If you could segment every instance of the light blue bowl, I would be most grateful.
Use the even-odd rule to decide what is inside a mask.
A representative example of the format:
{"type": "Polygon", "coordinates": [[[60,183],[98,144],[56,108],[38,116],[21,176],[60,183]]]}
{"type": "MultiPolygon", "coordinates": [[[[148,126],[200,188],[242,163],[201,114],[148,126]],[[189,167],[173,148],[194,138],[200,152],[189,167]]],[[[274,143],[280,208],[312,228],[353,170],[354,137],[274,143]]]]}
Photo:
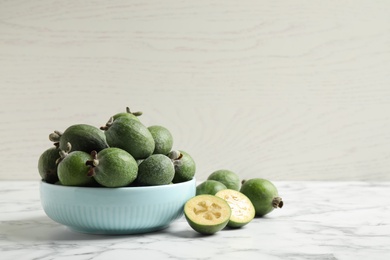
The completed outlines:
{"type": "Polygon", "coordinates": [[[100,234],[137,234],[156,231],[166,228],[174,221],[182,216],[185,202],[196,194],[196,179],[185,182],[167,185],[140,187],[107,188],[101,187],[75,187],[50,184],[41,181],[40,188],[41,203],[44,210],[49,218],[78,232],[100,234]]]}

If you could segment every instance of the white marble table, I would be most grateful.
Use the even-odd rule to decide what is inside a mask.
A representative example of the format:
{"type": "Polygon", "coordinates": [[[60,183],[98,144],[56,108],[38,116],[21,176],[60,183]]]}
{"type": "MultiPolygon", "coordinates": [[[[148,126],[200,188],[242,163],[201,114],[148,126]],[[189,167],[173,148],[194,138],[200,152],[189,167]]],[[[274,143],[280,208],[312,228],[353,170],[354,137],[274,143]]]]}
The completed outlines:
{"type": "Polygon", "coordinates": [[[139,235],[107,236],[82,234],[74,232],[48,218],[42,209],[39,198],[38,182],[4,182],[0,183],[0,260],[13,259],[17,260],[28,259],[94,259],[214,259],[361,259],[390,259],[390,183],[342,182],[275,182],[285,203],[283,208],[274,211],[265,218],[257,218],[242,229],[232,230],[223,230],[211,236],[202,236],[193,231],[183,218],[175,222],[168,228],[159,232],[139,235]]]}

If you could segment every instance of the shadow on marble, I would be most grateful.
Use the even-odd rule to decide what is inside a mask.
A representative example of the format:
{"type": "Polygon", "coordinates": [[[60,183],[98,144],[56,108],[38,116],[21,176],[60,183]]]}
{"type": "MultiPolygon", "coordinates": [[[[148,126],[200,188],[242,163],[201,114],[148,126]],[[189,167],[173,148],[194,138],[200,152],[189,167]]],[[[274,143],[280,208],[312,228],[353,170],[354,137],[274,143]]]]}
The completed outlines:
{"type": "Polygon", "coordinates": [[[45,216],[41,216],[32,218],[25,219],[0,221],[0,237],[4,237],[9,240],[16,241],[64,241],[91,240],[108,239],[118,237],[116,236],[112,236],[92,234],[81,233],[71,230],[65,226],[57,223],[45,216]]]}

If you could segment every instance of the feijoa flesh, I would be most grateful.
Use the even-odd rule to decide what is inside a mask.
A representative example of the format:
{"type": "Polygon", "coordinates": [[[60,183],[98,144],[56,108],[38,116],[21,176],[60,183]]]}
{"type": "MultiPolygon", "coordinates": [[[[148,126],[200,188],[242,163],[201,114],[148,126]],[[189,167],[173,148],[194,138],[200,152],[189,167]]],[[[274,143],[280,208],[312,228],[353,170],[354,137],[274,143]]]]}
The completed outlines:
{"type": "Polygon", "coordinates": [[[194,176],[196,172],[196,165],[194,160],[190,155],[190,154],[182,150],[173,150],[167,155],[174,161],[175,169],[175,174],[173,179],[173,183],[178,183],[187,181],[191,180],[194,176]]]}
{"type": "Polygon", "coordinates": [[[228,189],[239,190],[240,190],[241,182],[240,177],[234,172],[230,170],[225,169],[221,169],[213,172],[209,175],[208,180],[215,180],[220,182],[224,184],[228,189]]]}
{"type": "Polygon", "coordinates": [[[54,146],[50,148],[49,148],[43,152],[40,156],[38,160],[38,170],[42,180],[48,183],[55,183],[58,181],[57,166],[57,162],[60,157],[60,153],[59,155],[60,150],[58,146],[54,146]]]}
{"type": "Polygon", "coordinates": [[[175,173],[174,167],[173,163],[171,159],[165,155],[161,154],[153,154],[144,160],[139,164],[138,169],[137,183],[141,185],[151,186],[154,185],[165,185],[171,183],[175,173]]]}
{"type": "Polygon", "coordinates": [[[87,161],[86,164],[92,167],[88,175],[93,176],[97,183],[105,187],[111,187],[109,188],[129,186],[136,178],[138,170],[138,166],[136,161],[129,153],[122,149],[118,148],[111,147],[102,150],[98,153],[93,151],[91,154],[92,159],[87,161]]]}
{"type": "Polygon", "coordinates": [[[140,159],[144,159],[151,155],[154,151],[155,145],[153,137],[147,127],[140,122],[136,120],[131,119],[127,117],[120,117],[115,120],[112,123],[104,132],[106,137],[107,142],[110,147],[115,147],[120,148],[126,151],[132,155],[136,160],[140,159]]]}
{"type": "Polygon", "coordinates": [[[73,151],[66,154],[62,157],[60,162],[59,162],[57,171],[59,180],[62,185],[69,186],[87,186],[93,183],[94,181],[92,177],[88,176],[89,171],[91,166],[86,165],[86,161],[91,160],[91,155],[83,151],[73,151]]]}
{"type": "Polygon", "coordinates": [[[253,220],[255,216],[255,209],[252,203],[248,197],[242,193],[238,191],[230,189],[226,189],[216,192],[215,196],[219,197],[227,201],[232,211],[231,216],[227,225],[232,228],[239,228],[244,226],[253,220]]]}
{"type": "Polygon", "coordinates": [[[68,127],[63,133],[56,131],[49,135],[49,139],[54,142],[58,142],[61,150],[67,150],[67,143],[72,143],[72,151],[83,151],[89,153],[94,150],[99,151],[103,149],[108,147],[105,136],[103,131],[96,127],[91,125],[85,124],[76,124],[68,127]]]}
{"type": "Polygon", "coordinates": [[[162,126],[158,125],[152,125],[154,126],[149,126],[148,129],[152,135],[155,143],[155,148],[153,152],[153,154],[163,154],[167,155],[171,150],[173,145],[173,137],[170,131],[166,128],[162,126]]]}
{"type": "Polygon", "coordinates": [[[221,230],[226,227],[229,221],[231,214],[231,209],[228,203],[223,199],[219,197],[213,195],[205,194],[201,194],[193,197],[186,202],[184,206],[184,213],[185,217],[191,228],[198,232],[202,234],[209,235],[213,234],[221,230]]]}
{"type": "Polygon", "coordinates": [[[243,181],[240,192],[246,195],[251,201],[255,208],[256,216],[262,217],[274,210],[276,208],[282,208],[283,204],[282,198],[278,196],[278,191],[275,185],[270,181],[265,179],[259,178],[254,178],[244,181],[243,181]]]}

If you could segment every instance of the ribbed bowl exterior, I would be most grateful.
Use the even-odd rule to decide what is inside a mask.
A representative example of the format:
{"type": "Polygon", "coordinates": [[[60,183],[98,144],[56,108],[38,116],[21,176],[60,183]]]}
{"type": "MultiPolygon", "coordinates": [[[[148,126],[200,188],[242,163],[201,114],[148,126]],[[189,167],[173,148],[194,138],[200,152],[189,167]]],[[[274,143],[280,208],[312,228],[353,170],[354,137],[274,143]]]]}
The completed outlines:
{"type": "Polygon", "coordinates": [[[105,188],[89,187],[75,187],[55,185],[41,182],[40,187],[41,204],[45,212],[51,219],[76,231],[87,233],[104,234],[135,234],[155,231],[166,228],[171,223],[182,216],[185,202],[196,194],[196,182],[194,178],[193,180],[177,184],[143,187],[105,188]]]}

